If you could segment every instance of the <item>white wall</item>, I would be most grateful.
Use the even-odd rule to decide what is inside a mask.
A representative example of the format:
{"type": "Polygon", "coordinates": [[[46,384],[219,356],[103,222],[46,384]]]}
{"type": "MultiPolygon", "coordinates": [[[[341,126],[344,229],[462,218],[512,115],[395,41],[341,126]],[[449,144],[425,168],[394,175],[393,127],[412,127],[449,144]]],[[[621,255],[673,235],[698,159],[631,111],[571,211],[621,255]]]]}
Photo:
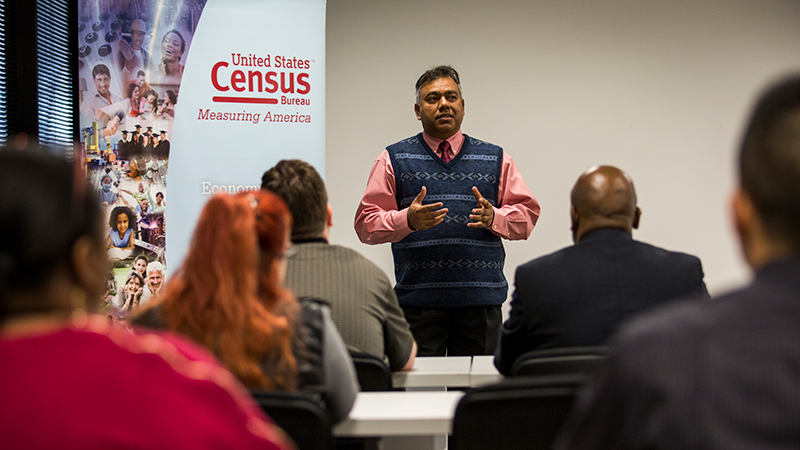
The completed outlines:
{"type": "Polygon", "coordinates": [[[515,160],[542,207],[542,216],[528,241],[506,242],[506,275],[513,284],[514,269],[521,263],[571,244],[568,213],[570,189],[581,172],[594,164],[614,164],[633,176],[643,214],[641,226],[633,237],[665,248],[692,253],[702,258],[708,286],[713,294],[745,282],[749,274],[740,256],[727,213],[727,200],[735,181],[734,152],[752,100],[768,81],[792,69],[800,70],[800,2],[793,0],[552,1],[542,0],[506,1],[330,0],[327,5],[327,185],[334,213],[333,243],[351,247],[377,262],[394,280],[390,247],[361,245],[352,229],[353,218],[373,162],[385,146],[422,130],[413,113],[414,84],[421,73],[436,64],[451,64],[461,73],[466,115],[461,129],[466,133],[502,146],[515,160]]]}

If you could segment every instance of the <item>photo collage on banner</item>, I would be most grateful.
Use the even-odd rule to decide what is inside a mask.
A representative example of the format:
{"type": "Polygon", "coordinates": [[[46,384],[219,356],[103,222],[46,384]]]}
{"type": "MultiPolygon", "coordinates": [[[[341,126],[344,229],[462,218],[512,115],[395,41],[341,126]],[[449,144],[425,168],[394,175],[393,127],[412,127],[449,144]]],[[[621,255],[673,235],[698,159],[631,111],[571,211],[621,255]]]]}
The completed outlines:
{"type": "Polygon", "coordinates": [[[163,286],[166,276],[166,233],[165,212],[169,201],[167,179],[173,122],[179,107],[181,80],[188,51],[206,0],[81,0],[78,6],[80,125],[87,178],[97,192],[98,201],[104,207],[107,229],[108,256],[112,262],[105,307],[111,317],[121,319],[143,304],[163,286]]]}

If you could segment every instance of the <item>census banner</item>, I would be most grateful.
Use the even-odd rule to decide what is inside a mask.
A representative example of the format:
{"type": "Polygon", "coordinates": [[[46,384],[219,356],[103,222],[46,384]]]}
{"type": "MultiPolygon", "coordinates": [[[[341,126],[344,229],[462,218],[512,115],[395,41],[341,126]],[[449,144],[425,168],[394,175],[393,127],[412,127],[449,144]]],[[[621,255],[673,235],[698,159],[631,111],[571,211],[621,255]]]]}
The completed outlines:
{"type": "Polygon", "coordinates": [[[96,188],[98,200],[106,209],[109,255],[113,263],[106,305],[121,318],[150,299],[184,258],[200,210],[211,195],[221,192],[233,193],[259,188],[262,173],[283,158],[304,159],[325,174],[325,0],[82,0],[79,4],[79,49],[80,123],[87,176],[96,188]]]}
{"type": "Polygon", "coordinates": [[[168,264],[171,268],[182,260],[189,242],[192,228],[205,201],[216,192],[235,192],[260,187],[261,174],[283,158],[305,159],[324,174],[325,142],[325,1],[211,0],[206,5],[192,43],[193,47],[183,75],[180,108],[174,127],[175,144],[171,156],[169,182],[171,205],[167,215],[169,226],[167,245],[168,264]]]}

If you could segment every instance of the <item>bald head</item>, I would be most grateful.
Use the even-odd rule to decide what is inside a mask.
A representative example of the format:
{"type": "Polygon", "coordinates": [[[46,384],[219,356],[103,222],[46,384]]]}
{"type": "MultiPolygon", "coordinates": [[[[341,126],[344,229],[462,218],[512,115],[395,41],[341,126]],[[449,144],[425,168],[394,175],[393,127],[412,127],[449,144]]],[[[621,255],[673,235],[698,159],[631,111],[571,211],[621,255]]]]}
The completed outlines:
{"type": "Polygon", "coordinates": [[[636,196],[632,180],[626,173],[616,167],[608,166],[596,166],[588,170],[581,175],[573,188],[571,195],[571,211],[573,239],[576,244],[586,232],[601,228],[615,228],[624,230],[630,233],[633,229],[638,227],[640,212],[636,205],[636,196]]]}

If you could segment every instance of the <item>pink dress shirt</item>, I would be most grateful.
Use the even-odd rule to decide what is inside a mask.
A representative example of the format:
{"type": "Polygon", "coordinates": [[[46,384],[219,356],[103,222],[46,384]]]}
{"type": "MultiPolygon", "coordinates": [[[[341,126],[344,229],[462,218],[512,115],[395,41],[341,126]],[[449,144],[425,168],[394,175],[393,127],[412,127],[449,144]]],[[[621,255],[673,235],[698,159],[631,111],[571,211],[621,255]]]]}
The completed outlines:
{"type": "MultiPolygon", "coordinates": [[[[359,239],[365,244],[376,244],[400,241],[414,231],[407,224],[407,208],[398,211],[395,194],[395,176],[388,151],[384,150],[375,161],[370,174],[366,189],[356,213],[354,226],[359,239]]],[[[540,205],[529,189],[512,158],[504,151],[498,192],[499,196],[497,204],[501,207],[495,207],[491,231],[498,236],[511,240],[520,240],[528,238],[540,215],[540,205]]],[[[454,157],[458,154],[464,141],[464,136],[460,130],[446,140],[450,143],[454,157]]],[[[427,144],[441,157],[438,147],[441,140],[432,137],[423,132],[423,137],[427,144]]]]}

